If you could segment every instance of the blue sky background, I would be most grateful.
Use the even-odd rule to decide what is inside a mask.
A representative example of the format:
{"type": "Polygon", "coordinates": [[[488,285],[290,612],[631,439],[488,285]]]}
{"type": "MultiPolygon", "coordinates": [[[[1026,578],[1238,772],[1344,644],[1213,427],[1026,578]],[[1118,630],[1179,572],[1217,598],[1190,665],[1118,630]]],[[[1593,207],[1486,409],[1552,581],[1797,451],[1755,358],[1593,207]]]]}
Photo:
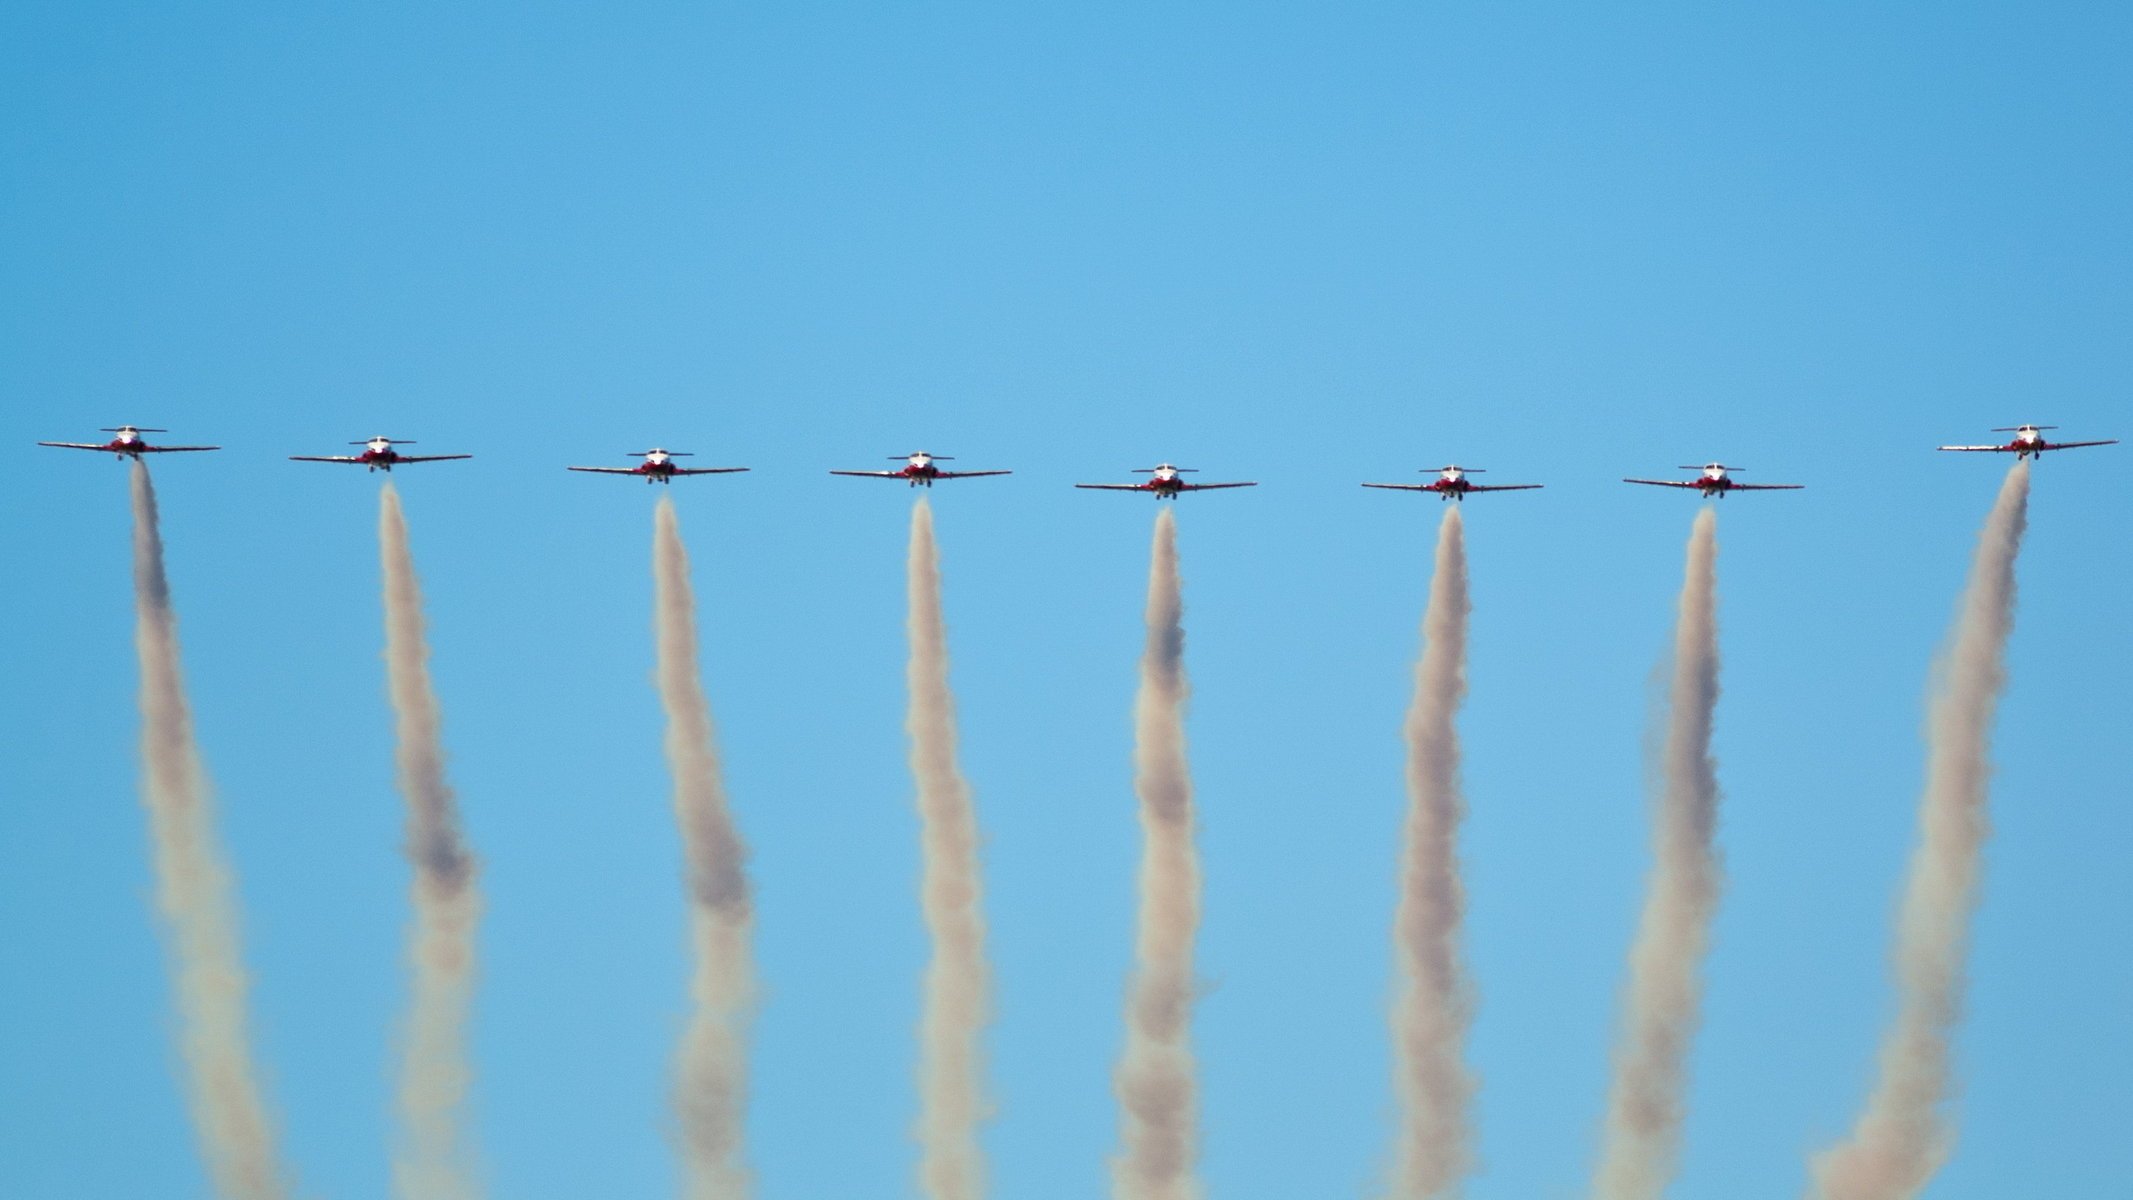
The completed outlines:
{"type": "MultiPolygon", "coordinates": [[[[1180,502],[1207,898],[1200,1019],[1210,1195],[1362,1196],[1382,1172],[1390,1103],[1384,1013],[1405,709],[1438,504],[1356,488],[1454,458],[1549,489],[1469,505],[1475,605],[1465,778],[1482,1156],[1474,1200],[1581,1196],[1595,1150],[1623,957],[1646,869],[1641,743],[1694,499],[1614,481],[1719,456],[1809,491],[1726,502],[1720,528],[1725,691],[1718,726],[1727,873],[1677,1195],[1796,1196],[1806,1155],[1849,1125],[1887,1012],[1887,915],[1911,841],[1926,674],[2004,462],[1930,451],[2026,419],[2084,436],[2133,435],[2133,11],[2089,3],[1437,4],[134,5],[25,1],[0,12],[0,544],[9,572],[0,790],[0,1194],[27,1200],[206,1196],[178,1089],[139,804],[123,470],[34,444],[129,420],[229,448],[155,463],[193,696],[245,908],[259,1040],[304,1195],[383,1196],[406,885],[380,656],[374,477],[282,460],[380,432],[475,461],[398,472],[428,597],[451,762],[490,894],[476,1044],[480,1145],[495,1195],[531,1200],[672,1194],[665,1067],[684,1012],[682,904],[650,666],[649,488],[560,470],[661,443],[755,472],[675,485],[703,606],[707,680],[759,894],[763,979],[750,1143],[765,1200],[913,1195],[914,1027],[923,954],[902,720],[904,490],[824,475],[920,447],[1017,474],[936,490],[966,763],[980,806],[998,987],[988,1148],[1001,1197],[1101,1195],[1133,897],[1129,721],[1151,503],[1067,489],[1167,458],[1264,486],[1180,502]]],[[[1961,1065],[1961,1141],[1934,1198],[2133,1195],[2129,747],[2129,446],[2053,455],[2038,468],[1961,1065]]]]}

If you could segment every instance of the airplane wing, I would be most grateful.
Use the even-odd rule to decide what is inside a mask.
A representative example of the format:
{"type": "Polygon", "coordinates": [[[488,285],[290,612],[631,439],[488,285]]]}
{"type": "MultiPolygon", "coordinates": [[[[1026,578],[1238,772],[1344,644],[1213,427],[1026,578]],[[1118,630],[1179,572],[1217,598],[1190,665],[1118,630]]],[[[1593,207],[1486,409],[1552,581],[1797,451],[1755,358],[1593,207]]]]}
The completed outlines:
{"type": "Polygon", "coordinates": [[[396,457],[394,465],[413,463],[439,461],[471,459],[472,455],[460,454],[456,455],[431,455],[417,456],[401,455],[396,457]]]}
{"type": "Polygon", "coordinates": [[[1516,490],[1532,490],[1544,487],[1544,485],[1469,485],[1466,490],[1471,493],[1516,490]]]}
{"type": "Polygon", "coordinates": [[[676,475],[704,475],[722,473],[733,473],[750,471],[750,468],[740,467],[742,468],[676,468],[672,473],[676,475]]]}
{"type": "Polygon", "coordinates": [[[1749,484],[1733,482],[1730,490],[1801,490],[1805,485],[1749,484]]]}
{"type": "Polygon", "coordinates": [[[1011,471],[1003,470],[995,470],[991,471],[939,471],[936,478],[943,479],[988,476],[994,476],[1011,474],[1011,471]]]}
{"type": "Polygon", "coordinates": [[[98,444],[46,442],[40,441],[37,445],[58,448],[75,448],[88,450],[107,451],[111,449],[108,445],[98,444]]]}
{"type": "Polygon", "coordinates": [[[2113,444],[2117,444],[2117,439],[2106,439],[2108,440],[2052,443],[2040,449],[2054,450],[2113,444]]]}
{"type": "MultiPolygon", "coordinates": [[[[1364,483],[1360,486],[1378,488],[1393,490],[1432,491],[1438,490],[1428,485],[1416,484],[1368,483],[1364,483]]],[[[1481,490],[1477,488],[1473,490],[1481,490]]]]}
{"type": "Polygon", "coordinates": [[[833,470],[828,473],[834,475],[899,479],[908,478],[900,471],[853,471],[833,470]]]}
{"type": "Polygon", "coordinates": [[[1186,483],[1181,485],[1181,490],[1190,491],[1257,486],[1256,482],[1230,482],[1228,483],[1186,483]]]}
{"type": "Polygon", "coordinates": [[[1700,483],[1695,481],[1658,480],[1626,478],[1622,481],[1637,484],[1695,489],[1700,488],[1700,483]]]}
{"type": "Polygon", "coordinates": [[[1147,484],[1093,484],[1081,483],[1073,486],[1084,489],[1105,490],[1147,491],[1152,490],[1147,484]]]}
{"type": "Polygon", "coordinates": [[[2013,452],[2015,447],[2004,445],[1946,445],[1936,448],[1941,451],[1980,452],[2013,452]]]}
{"type": "Polygon", "coordinates": [[[359,456],[290,456],[290,461],[302,461],[336,463],[359,464],[366,461],[359,456]]]}
{"type": "Polygon", "coordinates": [[[147,445],[139,447],[140,452],[153,453],[211,451],[222,449],[218,446],[178,446],[147,445]]]}
{"type": "Polygon", "coordinates": [[[569,466],[567,470],[580,472],[630,475],[639,474],[637,468],[603,467],[569,466]]]}

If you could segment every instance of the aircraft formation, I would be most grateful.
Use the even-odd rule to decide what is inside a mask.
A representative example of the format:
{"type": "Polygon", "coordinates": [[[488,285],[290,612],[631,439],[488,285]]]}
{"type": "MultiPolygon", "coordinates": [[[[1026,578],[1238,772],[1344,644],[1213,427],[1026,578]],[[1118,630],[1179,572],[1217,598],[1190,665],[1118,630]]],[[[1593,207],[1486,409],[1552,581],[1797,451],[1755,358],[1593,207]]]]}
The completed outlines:
{"type": "MultiPolygon", "coordinates": [[[[1078,483],[1080,489],[1137,492],[1171,500],[1186,492],[1258,486],[1255,481],[1193,483],[1182,476],[1198,472],[1166,462],[1132,472],[1150,477],[1133,483],[1078,483]]],[[[399,465],[469,459],[470,454],[404,455],[395,447],[415,444],[407,440],[377,436],[349,443],[364,448],[354,455],[290,456],[292,461],[363,465],[367,471],[388,471],[399,465]]],[[[1741,468],[1717,462],[1678,468],[1698,473],[1688,480],[1625,478],[1626,483],[1693,490],[1703,499],[1722,498],[1736,491],[1799,490],[1806,485],[1745,483],[1731,477],[1741,468]]],[[[1008,470],[959,471],[942,469],[936,464],[954,459],[921,451],[890,457],[904,465],[892,470],[831,470],[832,475],[900,480],[912,487],[931,487],[939,480],[1008,475],[1008,470]]],[[[687,452],[655,448],[634,453],[643,460],[631,467],[569,466],[570,471],[640,477],[647,483],[669,484],[674,477],[745,472],[747,467],[691,468],[676,463],[674,459],[694,456],[687,452]]],[[[1481,469],[1449,464],[1435,469],[1438,478],[1421,484],[1363,483],[1364,487],[1436,494],[1442,500],[1462,501],[1468,494],[1539,489],[1541,484],[1487,485],[1470,481],[1481,469]]],[[[2053,442],[2043,436],[2057,426],[2026,424],[1992,430],[2015,435],[2004,444],[1938,446],[1940,451],[2014,453],[2019,461],[2050,451],[2115,444],[2117,439],[2053,442]]],[[[213,451],[221,446],[155,445],[141,435],[168,430],[127,425],[99,430],[116,436],[102,443],[39,442],[43,446],[111,453],[120,461],[152,453],[213,451]]]]}

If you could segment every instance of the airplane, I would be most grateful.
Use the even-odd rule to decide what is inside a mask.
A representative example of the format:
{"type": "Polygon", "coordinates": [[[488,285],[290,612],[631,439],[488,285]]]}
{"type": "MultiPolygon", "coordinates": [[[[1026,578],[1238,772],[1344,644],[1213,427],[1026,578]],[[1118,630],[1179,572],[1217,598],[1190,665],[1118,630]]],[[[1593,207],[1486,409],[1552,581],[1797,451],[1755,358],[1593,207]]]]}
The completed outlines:
{"type": "Polygon", "coordinates": [[[1545,485],[1478,485],[1467,481],[1466,476],[1475,473],[1482,473],[1482,469],[1447,465],[1438,469],[1439,478],[1425,484],[1363,483],[1365,487],[1437,493],[1442,500],[1462,501],[1466,494],[1496,491],[1538,489],[1545,485]]]}
{"type": "Polygon", "coordinates": [[[1168,463],[1160,463],[1156,468],[1138,469],[1132,473],[1152,475],[1148,481],[1130,484],[1075,484],[1077,488],[1101,490],[1116,490],[1152,493],[1158,499],[1175,499],[1179,492],[1257,486],[1256,482],[1194,483],[1185,482],[1179,477],[1185,473],[1196,473],[1196,469],[1181,468],[1168,463]]]}
{"type": "Polygon", "coordinates": [[[684,468],[673,462],[673,458],[694,456],[686,452],[672,452],[658,448],[641,452],[644,462],[630,468],[571,466],[568,470],[582,472],[642,476],[648,484],[655,482],[667,485],[676,476],[745,472],[750,469],[743,467],[711,468],[684,468]]]}
{"type": "Polygon", "coordinates": [[[59,448],[71,448],[113,453],[119,461],[129,457],[138,460],[143,453],[188,452],[219,450],[220,446],[163,446],[150,444],[139,436],[145,432],[163,433],[168,430],[130,426],[100,429],[118,435],[106,443],[96,444],[49,442],[39,442],[38,445],[59,448]]]}
{"type": "Polygon", "coordinates": [[[1723,498],[1727,493],[1737,490],[1799,490],[1805,485],[1765,484],[1746,484],[1730,479],[1728,472],[1741,469],[1714,462],[1701,467],[1685,466],[1678,469],[1701,471],[1699,477],[1689,481],[1669,481],[1625,478],[1623,482],[1681,488],[1696,488],[1706,500],[1715,495],[1723,498]]]}
{"type": "Polygon", "coordinates": [[[2011,452],[2017,454],[2018,462],[2047,451],[2092,446],[2116,444],[2117,439],[2056,443],[2045,440],[2041,431],[2058,427],[2026,424],[2021,426],[1996,428],[1993,432],[2009,432],[2016,435],[2011,441],[2003,445],[1945,445],[1937,448],[1942,451],[1991,452],[2011,452]]]}
{"type": "Polygon", "coordinates": [[[904,467],[893,471],[829,471],[833,475],[903,479],[912,487],[931,487],[935,480],[972,477],[1006,475],[1012,471],[942,471],[933,464],[942,461],[953,461],[947,456],[939,456],[921,451],[906,455],[889,457],[893,460],[905,461],[904,467]]]}
{"type": "Polygon", "coordinates": [[[360,455],[340,456],[290,456],[292,461],[341,463],[366,465],[367,470],[384,470],[388,472],[396,465],[423,462],[468,459],[472,455],[431,455],[425,456],[403,455],[394,449],[394,445],[413,445],[411,441],[398,441],[380,436],[349,444],[364,446],[364,451],[360,455]]]}

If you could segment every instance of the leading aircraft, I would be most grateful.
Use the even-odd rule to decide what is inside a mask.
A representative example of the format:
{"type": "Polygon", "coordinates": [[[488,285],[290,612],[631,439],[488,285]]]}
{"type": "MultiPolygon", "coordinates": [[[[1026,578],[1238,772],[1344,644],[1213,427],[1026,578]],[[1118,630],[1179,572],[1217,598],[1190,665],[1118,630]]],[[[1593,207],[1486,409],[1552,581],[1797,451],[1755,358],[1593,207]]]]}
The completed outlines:
{"type": "Polygon", "coordinates": [[[1696,479],[1685,481],[1624,478],[1625,482],[1648,485],[1698,489],[1705,500],[1715,495],[1722,498],[1731,491],[1768,490],[1799,490],[1805,485],[1777,484],[1747,484],[1730,479],[1729,472],[1742,469],[1714,462],[1701,467],[1685,466],[1678,469],[1701,471],[1696,479]]]}
{"type": "Polygon", "coordinates": [[[1197,473],[1195,469],[1183,468],[1167,463],[1161,463],[1156,468],[1138,469],[1132,473],[1151,475],[1150,480],[1129,484],[1075,484],[1077,488],[1100,490],[1119,490],[1151,493],[1158,499],[1175,499],[1180,492],[1257,486],[1256,482],[1194,483],[1182,480],[1180,476],[1185,473],[1197,473]]]}
{"type": "Polygon", "coordinates": [[[99,431],[115,433],[116,437],[105,443],[96,444],[51,442],[39,442],[38,445],[59,448],[71,448],[112,453],[120,460],[130,457],[137,460],[144,453],[189,452],[220,450],[220,446],[170,446],[152,445],[139,435],[146,432],[162,433],[168,430],[130,426],[105,428],[99,431]]]}
{"type": "Polygon", "coordinates": [[[1005,470],[983,471],[943,471],[933,464],[943,461],[952,461],[951,457],[934,455],[922,451],[907,455],[890,456],[891,460],[902,460],[906,465],[895,471],[853,471],[831,470],[833,475],[903,479],[912,487],[931,487],[935,480],[973,477],[1007,475],[1012,472],[1005,470]]]}
{"type": "Polygon", "coordinates": [[[1423,484],[1365,483],[1365,487],[1437,493],[1443,500],[1461,501],[1469,493],[1515,490],[1535,490],[1545,485],[1481,485],[1470,482],[1465,476],[1475,473],[1483,473],[1483,469],[1447,465],[1437,469],[1439,478],[1423,484]]]}
{"type": "Polygon", "coordinates": [[[2117,439],[2055,443],[2043,438],[2042,431],[2058,427],[2027,424],[2021,426],[1995,428],[1993,432],[2010,432],[2016,436],[2004,445],[1944,445],[1937,448],[1942,451],[1985,452],[2010,452],[2016,454],[2018,462],[2047,451],[2102,445],[2116,444],[2117,439]]]}
{"type": "Polygon", "coordinates": [[[361,454],[338,456],[290,456],[292,461],[322,462],[366,465],[367,470],[384,470],[388,472],[396,465],[424,462],[469,459],[472,455],[403,455],[393,448],[397,445],[411,445],[416,443],[404,440],[398,441],[380,436],[350,444],[366,447],[361,454]]]}
{"type": "Polygon", "coordinates": [[[709,468],[687,468],[672,462],[674,458],[694,456],[687,452],[674,452],[659,448],[641,452],[644,461],[633,467],[606,467],[572,466],[567,470],[582,472],[642,476],[648,484],[655,482],[663,484],[669,483],[674,476],[681,476],[744,472],[750,469],[743,467],[709,468]]]}

